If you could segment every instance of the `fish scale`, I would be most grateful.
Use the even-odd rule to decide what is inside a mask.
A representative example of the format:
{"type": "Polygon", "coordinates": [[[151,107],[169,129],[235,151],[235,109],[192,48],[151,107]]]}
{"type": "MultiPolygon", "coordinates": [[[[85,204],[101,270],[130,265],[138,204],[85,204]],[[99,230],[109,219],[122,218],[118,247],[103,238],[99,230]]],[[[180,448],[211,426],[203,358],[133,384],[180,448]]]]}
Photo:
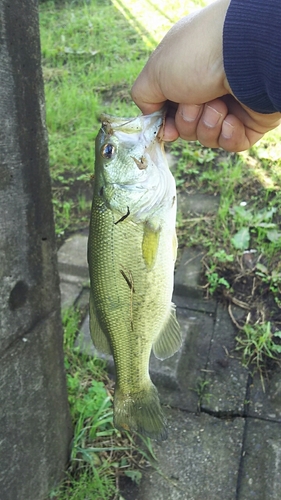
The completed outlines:
{"type": "MultiPolygon", "coordinates": [[[[136,174],[136,186],[138,186],[139,167],[132,154],[132,144],[129,145],[130,154],[126,160],[126,149],[128,145],[123,146],[124,139],[118,142],[118,133],[114,138],[114,125],[110,122],[110,134],[104,124],[96,143],[96,160],[95,185],[89,236],[88,255],[91,285],[90,306],[90,327],[92,338],[98,350],[113,354],[116,372],[116,385],[114,399],[114,423],[117,428],[133,430],[157,439],[166,437],[165,421],[156,389],[150,380],[149,371],[149,359],[152,347],[158,357],[169,357],[180,347],[181,337],[175,315],[175,310],[171,303],[176,242],[174,222],[175,210],[173,206],[175,199],[174,187],[168,188],[169,196],[165,199],[161,198],[148,213],[140,217],[137,210],[139,203],[143,203],[142,192],[137,188],[135,194],[132,180],[136,174]],[[130,186],[126,190],[126,180],[120,172],[120,185],[115,182],[117,177],[115,169],[111,174],[110,169],[118,168],[118,150],[121,154],[123,168],[125,159],[129,164],[125,167],[129,170],[130,186]],[[117,150],[115,161],[116,165],[107,158],[105,165],[99,155],[99,150],[106,151],[107,156],[117,150]],[[121,200],[120,210],[116,205],[116,200],[121,200]],[[112,175],[114,179],[114,189],[112,189],[112,175]]],[[[167,179],[174,182],[170,172],[166,170],[167,179]]],[[[148,178],[148,189],[151,189],[151,196],[155,195],[155,188],[150,188],[148,178]]],[[[148,148],[144,143],[144,155],[148,148]]],[[[161,146],[155,142],[156,149],[161,146]]],[[[140,149],[138,140],[138,155],[140,149]]]]}

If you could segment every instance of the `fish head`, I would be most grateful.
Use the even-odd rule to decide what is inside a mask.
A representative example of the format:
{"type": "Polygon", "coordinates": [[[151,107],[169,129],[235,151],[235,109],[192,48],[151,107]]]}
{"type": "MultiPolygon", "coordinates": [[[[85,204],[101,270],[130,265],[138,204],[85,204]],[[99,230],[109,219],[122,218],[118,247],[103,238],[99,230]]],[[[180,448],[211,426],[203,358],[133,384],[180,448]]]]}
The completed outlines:
{"type": "Polygon", "coordinates": [[[131,119],[114,117],[107,115],[102,115],[102,126],[96,139],[95,186],[96,194],[102,195],[104,201],[109,208],[126,214],[129,206],[131,217],[135,217],[136,221],[145,219],[149,213],[167,197],[173,199],[175,195],[174,181],[170,172],[164,150],[163,141],[159,138],[164,119],[164,111],[161,110],[149,115],[142,115],[131,119]]]}
{"type": "Polygon", "coordinates": [[[96,163],[95,172],[96,176],[101,176],[103,184],[113,184],[126,186],[142,184],[151,176],[151,171],[155,165],[155,151],[161,149],[161,141],[157,135],[163,123],[163,112],[157,112],[150,115],[145,115],[130,119],[121,118],[102,115],[102,126],[96,139],[96,163]]]}

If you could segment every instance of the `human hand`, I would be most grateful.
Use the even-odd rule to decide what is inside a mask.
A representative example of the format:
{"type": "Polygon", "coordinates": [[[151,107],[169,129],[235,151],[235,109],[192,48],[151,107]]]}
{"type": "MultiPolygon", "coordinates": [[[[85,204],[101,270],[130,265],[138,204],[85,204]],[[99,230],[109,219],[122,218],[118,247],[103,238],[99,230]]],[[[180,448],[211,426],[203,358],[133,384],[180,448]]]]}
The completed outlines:
{"type": "Polygon", "coordinates": [[[281,113],[265,114],[258,113],[250,109],[238,101],[233,94],[224,71],[222,41],[224,21],[230,0],[218,0],[200,11],[184,18],[174,25],[153,53],[132,87],[132,98],[144,114],[148,114],[160,109],[168,100],[168,109],[163,136],[165,141],[172,141],[180,137],[186,140],[198,140],[207,147],[220,147],[228,151],[238,152],[249,148],[256,142],[268,131],[278,126],[281,120],[281,113]]]}

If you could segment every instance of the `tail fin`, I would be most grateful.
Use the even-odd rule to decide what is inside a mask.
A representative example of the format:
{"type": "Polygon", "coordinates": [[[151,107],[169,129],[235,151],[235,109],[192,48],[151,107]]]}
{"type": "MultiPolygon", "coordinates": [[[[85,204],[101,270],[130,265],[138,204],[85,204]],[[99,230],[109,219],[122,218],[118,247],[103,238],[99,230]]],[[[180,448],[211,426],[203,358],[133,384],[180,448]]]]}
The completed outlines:
{"type": "Polygon", "coordinates": [[[161,407],[157,390],[155,386],[150,382],[149,386],[140,392],[133,394],[123,394],[118,387],[115,389],[114,404],[114,424],[117,429],[122,430],[128,430],[137,432],[144,436],[159,440],[163,440],[167,439],[167,432],[165,420],[161,407]]]}

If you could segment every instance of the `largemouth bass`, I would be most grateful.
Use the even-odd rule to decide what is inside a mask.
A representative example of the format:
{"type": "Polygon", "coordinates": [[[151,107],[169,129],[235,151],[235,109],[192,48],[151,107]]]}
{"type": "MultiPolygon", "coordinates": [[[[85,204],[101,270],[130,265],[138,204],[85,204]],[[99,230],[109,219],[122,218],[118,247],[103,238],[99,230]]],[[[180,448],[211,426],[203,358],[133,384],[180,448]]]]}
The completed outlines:
{"type": "Polygon", "coordinates": [[[88,247],[88,258],[91,284],[90,303],[90,328],[93,341],[99,351],[113,354],[116,372],[116,384],[114,398],[114,424],[116,428],[135,431],[155,439],[166,439],[165,422],[157,391],[149,376],[149,360],[152,348],[156,358],[164,359],[171,356],[180,348],[182,339],[175,313],[175,307],[171,302],[173,286],[174,264],[178,245],[175,230],[176,206],[176,193],[175,182],[168,166],[162,142],[157,136],[163,122],[163,112],[157,112],[150,115],[129,119],[102,116],[102,126],[96,139],[96,151],[94,189],[88,247]]]}

